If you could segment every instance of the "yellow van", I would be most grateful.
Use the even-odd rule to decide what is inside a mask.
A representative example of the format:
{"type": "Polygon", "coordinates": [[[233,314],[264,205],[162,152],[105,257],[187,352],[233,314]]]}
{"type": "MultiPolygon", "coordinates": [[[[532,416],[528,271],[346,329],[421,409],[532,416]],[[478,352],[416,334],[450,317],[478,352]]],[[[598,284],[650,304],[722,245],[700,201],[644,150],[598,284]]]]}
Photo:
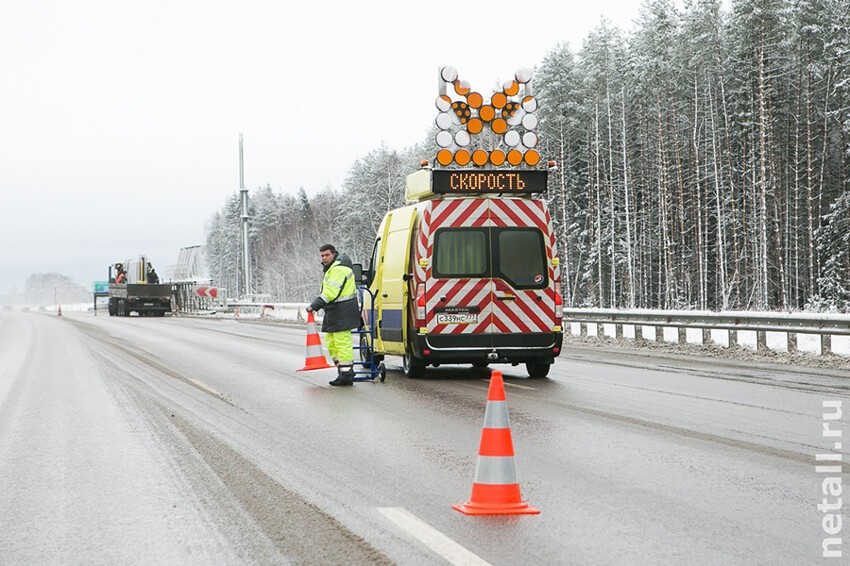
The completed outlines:
{"type": "MultiPolygon", "coordinates": [[[[369,314],[374,296],[374,353],[379,361],[385,355],[401,355],[406,375],[420,378],[428,365],[467,364],[482,368],[492,363],[525,364],[530,377],[545,378],[562,347],[562,303],[557,249],[550,214],[539,194],[545,190],[548,171],[531,170],[503,171],[461,170],[433,170],[427,167],[407,177],[406,192],[407,200],[419,202],[387,212],[377,233],[370,263],[363,275],[371,293],[365,295],[364,314],[369,314]]],[[[363,315],[368,329],[370,317],[363,315]]]]}

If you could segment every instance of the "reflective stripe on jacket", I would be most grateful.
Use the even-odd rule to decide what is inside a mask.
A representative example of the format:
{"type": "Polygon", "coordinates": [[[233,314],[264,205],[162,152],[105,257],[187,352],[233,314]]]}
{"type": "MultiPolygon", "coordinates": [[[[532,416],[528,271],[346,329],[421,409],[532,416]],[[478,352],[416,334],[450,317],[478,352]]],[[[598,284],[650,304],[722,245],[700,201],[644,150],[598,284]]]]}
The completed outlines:
{"type": "Polygon", "coordinates": [[[356,288],[353,271],[348,267],[335,260],[325,272],[322,285],[321,296],[327,304],[355,299],[356,288]]]}
{"type": "Polygon", "coordinates": [[[335,259],[329,266],[325,266],[321,294],[313,300],[310,306],[313,310],[323,309],[325,313],[321,331],[328,332],[335,332],[346,331],[358,327],[360,323],[360,308],[358,303],[353,271],[345,264],[335,259]]]}

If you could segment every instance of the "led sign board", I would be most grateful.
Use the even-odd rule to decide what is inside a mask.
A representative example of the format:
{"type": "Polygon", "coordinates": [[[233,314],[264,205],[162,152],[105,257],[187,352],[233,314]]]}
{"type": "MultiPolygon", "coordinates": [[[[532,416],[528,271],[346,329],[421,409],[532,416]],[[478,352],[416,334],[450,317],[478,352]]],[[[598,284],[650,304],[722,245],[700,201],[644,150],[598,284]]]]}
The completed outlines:
{"type": "Polygon", "coordinates": [[[440,170],[434,169],[432,173],[432,185],[431,190],[435,193],[461,195],[488,194],[518,194],[541,193],[546,190],[548,172],[535,170],[440,170]]]}

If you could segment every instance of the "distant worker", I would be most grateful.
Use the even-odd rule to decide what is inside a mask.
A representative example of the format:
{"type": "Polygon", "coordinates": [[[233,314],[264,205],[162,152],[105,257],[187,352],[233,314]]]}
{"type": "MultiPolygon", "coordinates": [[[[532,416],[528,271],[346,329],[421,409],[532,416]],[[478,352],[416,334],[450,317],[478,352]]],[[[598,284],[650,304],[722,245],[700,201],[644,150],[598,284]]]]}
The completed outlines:
{"type": "Polygon", "coordinates": [[[353,385],[354,372],[353,365],[353,349],[351,337],[351,330],[359,326],[360,316],[356,292],[356,285],[350,259],[343,254],[339,254],[331,244],[324,244],[319,249],[324,274],[321,293],[307,308],[308,312],[324,309],[325,313],[322,329],[325,333],[325,342],[331,356],[337,364],[338,372],[337,378],[329,383],[334,386],[348,386],[353,385]]]}
{"type": "Polygon", "coordinates": [[[126,275],[123,268],[123,264],[119,263],[115,265],[117,273],[115,280],[116,283],[126,283],[126,275]]]}
{"type": "Polygon", "coordinates": [[[158,275],[152,265],[148,263],[147,280],[148,284],[159,284],[159,279],[158,275]]]}

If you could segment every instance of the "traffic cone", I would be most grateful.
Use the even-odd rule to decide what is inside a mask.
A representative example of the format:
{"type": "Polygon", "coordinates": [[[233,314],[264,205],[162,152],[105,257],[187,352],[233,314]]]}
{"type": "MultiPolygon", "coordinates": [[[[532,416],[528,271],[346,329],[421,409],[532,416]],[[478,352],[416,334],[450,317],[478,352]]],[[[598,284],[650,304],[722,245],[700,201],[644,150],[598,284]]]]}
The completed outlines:
{"type": "Polygon", "coordinates": [[[525,514],[540,514],[539,510],[532,507],[522,500],[515,467],[514,454],[502,374],[498,371],[492,371],[475,476],[470,500],[462,505],[454,505],[453,509],[468,515],[525,514]]]}
{"type": "Polygon", "coordinates": [[[306,344],[306,359],[305,366],[295,371],[303,371],[330,368],[334,367],[328,363],[323,353],[321,339],[317,330],[313,312],[308,312],[307,325],[308,334],[306,344]]]}

